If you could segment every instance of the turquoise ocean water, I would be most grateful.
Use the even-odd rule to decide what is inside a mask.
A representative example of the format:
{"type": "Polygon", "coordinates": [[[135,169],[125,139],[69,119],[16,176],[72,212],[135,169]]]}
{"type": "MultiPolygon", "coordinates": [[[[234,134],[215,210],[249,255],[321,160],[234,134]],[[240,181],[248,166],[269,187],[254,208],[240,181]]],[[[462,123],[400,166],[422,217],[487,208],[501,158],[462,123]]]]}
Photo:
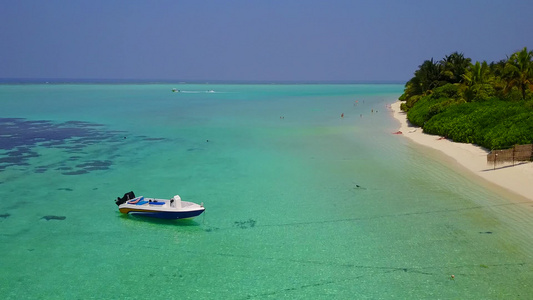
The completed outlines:
{"type": "Polygon", "coordinates": [[[533,203],[493,187],[467,173],[443,156],[393,133],[399,127],[387,107],[402,93],[403,85],[360,85],[88,84],[0,85],[0,296],[4,299],[529,299],[533,293],[533,203]],[[161,221],[121,215],[113,200],[131,190],[140,195],[167,199],[179,193],[183,200],[205,204],[206,213],[193,220],[161,221]]]}

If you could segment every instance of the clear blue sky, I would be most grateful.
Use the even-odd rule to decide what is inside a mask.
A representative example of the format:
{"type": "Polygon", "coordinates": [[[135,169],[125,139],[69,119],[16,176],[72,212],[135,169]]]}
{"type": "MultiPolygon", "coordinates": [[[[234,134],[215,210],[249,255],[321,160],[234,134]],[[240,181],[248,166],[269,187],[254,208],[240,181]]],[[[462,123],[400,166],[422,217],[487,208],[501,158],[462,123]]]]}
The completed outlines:
{"type": "Polygon", "coordinates": [[[533,0],[421,0],[417,1],[385,0],[323,0],[249,0],[245,1],[225,0],[158,1],[70,0],[2,1],[0,8],[0,78],[139,79],[274,81],[407,81],[423,61],[432,57],[439,60],[457,50],[476,61],[497,61],[525,47],[533,50],[533,0]]]}

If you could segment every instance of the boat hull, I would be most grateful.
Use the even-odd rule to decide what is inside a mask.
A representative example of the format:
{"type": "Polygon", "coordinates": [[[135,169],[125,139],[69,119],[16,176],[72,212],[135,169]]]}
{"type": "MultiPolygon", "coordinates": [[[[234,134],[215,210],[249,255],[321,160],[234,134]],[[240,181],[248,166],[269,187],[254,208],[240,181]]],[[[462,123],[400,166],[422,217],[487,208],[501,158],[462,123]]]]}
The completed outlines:
{"type": "Polygon", "coordinates": [[[118,210],[122,213],[138,216],[157,218],[164,219],[190,219],[198,216],[204,212],[204,209],[199,210],[185,211],[165,211],[149,210],[135,209],[127,208],[123,208],[118,210]]]}
{"type": "Polygon", "coordinates": [[[119,205],[119,211],[125,214],[164,219],[190,219],[198,216],[204,212],[205,208],[201,205],[191,202],[183,201],[176,195],[174,200],[149,198],[145,198],[141,196],[123,203],[119,205]]]}

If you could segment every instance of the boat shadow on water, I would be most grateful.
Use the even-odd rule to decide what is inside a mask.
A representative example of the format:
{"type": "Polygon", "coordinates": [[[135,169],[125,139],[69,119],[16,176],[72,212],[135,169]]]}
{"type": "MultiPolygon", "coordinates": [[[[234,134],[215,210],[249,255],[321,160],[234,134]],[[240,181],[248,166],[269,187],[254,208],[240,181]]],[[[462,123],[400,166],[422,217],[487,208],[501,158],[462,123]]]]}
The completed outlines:
{"type": "Polygon", "coordinates": [[[120,214],[118,217],[123,220],[129,222],[143,222],[151,224],[166,225],[171,225],[183,227],[198,227],[202,226],[203,218],[201,220],[191,219],[163,219],[145,216],[137,215],[120,214]]]}

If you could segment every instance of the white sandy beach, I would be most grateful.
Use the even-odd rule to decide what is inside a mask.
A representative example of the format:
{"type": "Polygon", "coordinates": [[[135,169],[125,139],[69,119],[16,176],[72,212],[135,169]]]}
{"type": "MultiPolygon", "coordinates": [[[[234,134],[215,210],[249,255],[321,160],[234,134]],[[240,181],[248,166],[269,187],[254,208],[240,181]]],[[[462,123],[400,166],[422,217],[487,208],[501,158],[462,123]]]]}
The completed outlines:
{"type": "Polygon", "coordinates": [[[486,180],[492,183],[526,198],[533,201],[533,162],[512,165],[512,163],[497,165],[495,169],[493,165],[487,163],[487,155],[489,151],[481,147],[470,144],[456,143],[438,136],[423,133],[421,128],[413,126],[407,119],[405,112],[400,109],[401,100],[391,104],[393,115],[401,124],[399,131],[406,137],[417,143],[440,151],[452,158],[467,169],[486,180]]]}

